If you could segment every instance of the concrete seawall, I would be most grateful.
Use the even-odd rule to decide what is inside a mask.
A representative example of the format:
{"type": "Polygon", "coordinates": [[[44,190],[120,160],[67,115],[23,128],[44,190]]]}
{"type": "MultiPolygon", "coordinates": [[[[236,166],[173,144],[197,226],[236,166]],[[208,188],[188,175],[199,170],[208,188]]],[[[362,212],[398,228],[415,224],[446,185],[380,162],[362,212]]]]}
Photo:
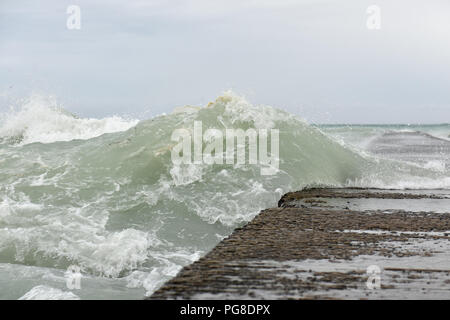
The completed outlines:
{"type": "Polygon", "coordinates": [[[425,299],[450,299],[450,192],[438,190],[428,191],[410,191],[347,189],[310,189],[304,191],[289,193],[282,197],[277,208],[264,210],[244,227],[237,229],[200,260],[182,269],[179,274],[154,293],[149,299],[425,299]]]}

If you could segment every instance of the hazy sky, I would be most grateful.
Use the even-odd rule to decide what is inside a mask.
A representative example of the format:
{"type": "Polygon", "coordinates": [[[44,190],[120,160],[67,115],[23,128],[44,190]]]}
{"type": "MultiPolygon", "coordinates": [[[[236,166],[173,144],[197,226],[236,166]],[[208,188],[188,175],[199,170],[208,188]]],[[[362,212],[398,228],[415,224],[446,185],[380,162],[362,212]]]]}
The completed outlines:
{"type": "Polygon", "coordinates": [[[55,95],[67,109],[82,116],[99,117],[114,114],[128,114],[141,117],[168,112],[181,105],[204,105],[229,88],[247,97],[251,102],[272,105],[299,115],[312,122],[335,123],[419,123],[450,122],[450,0],[388,0],[384,1],[346,0],[221,0],[95,0],[0,0],[0,106],[4,108],[18,98],[28,97],[32,92],[55,95]],[[81,7],[81,30],[70,30],[66,28],[67,8],[71,4],[81,7]],[[369,30],[365,24],[369,15],[365,12],[371,4],[381,8],[381,30],[369,30]]]}

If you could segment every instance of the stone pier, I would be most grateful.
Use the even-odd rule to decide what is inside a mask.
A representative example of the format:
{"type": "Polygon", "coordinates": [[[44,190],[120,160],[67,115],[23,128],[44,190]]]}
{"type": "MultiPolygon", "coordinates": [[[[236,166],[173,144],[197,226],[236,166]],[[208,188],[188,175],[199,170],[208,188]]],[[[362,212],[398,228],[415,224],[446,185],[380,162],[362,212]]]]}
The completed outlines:
{"type": "Polygon", "coordinates": [[[280,199],[278,208],[264,210],[245,226],[237,229],[200,260],[182,269],[176,277],[169,281],[152,295],[149,299],[450,299],[450,192],[442,190],[405,191],[366,189],[309,189],[304,191],[288,193],[280,199]]]}

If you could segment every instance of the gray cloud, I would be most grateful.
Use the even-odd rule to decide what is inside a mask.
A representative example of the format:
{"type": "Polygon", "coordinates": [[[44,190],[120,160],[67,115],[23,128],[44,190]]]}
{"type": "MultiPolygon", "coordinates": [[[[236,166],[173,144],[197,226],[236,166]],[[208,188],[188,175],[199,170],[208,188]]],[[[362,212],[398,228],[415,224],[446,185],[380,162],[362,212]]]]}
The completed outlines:
{"type": "Polygon", "coordinates": [[[402,123],[423,122],[448,122],[450,114],[450,93],[446,84],[450,82],[449,3],[445,1],[376,1],[382,10],[382,28],[378,32],[366,29],[366,9],[373,1],[358,0],[346,1],[269,1],[229,1],[194,0],[150,1],[135,0],[127,1],[69,1],[51,0],[43,2],[4,0],[0,5],[0,98],[8,95],[22,96],[36,90],[57,95],[72,112],[90,116],[100,116],[113,113],[154,114],[169,112],[176,106],[187,104],[205,104],[229,88],[246,95],[254,102],[273,105],[298,114],[314,122],[402,123]],[[82,29],[77,31],[66,30],[66,9],[69,4],[79,4],[82,11],[82,29]]]}

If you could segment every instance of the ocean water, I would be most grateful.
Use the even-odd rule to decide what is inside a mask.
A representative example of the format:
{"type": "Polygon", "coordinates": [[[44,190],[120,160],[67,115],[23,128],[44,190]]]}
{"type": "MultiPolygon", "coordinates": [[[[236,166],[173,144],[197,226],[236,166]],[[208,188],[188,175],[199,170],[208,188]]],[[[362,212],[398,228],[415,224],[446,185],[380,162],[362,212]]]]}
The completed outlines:
{"type": "Polygon", "coordinates": [[[240,96],[227,92],[205,107],[183,107],[170,114],[139,121],[115,116],[102,119],[81,119],[43,98],[31,97],[20,107],[0,115],[0,299],[140,299],[150,294],[179,271],[184,266],[198,259],[236,228],[250,220],[262,209],[275,206],[284,193],[310,186],[343,186],[422,189],[450,189],[450,125],[310,125],[299,117],[269,106],[253,105],[240,96]],[[279,169],[275,175],[262,176],[259,165],[174,165],[171,160],[171,151],[175,143],[170,139],[173,131],[180,128],[192,130],[195,121],[202,121],[204,128],[278,129],[280,138],[279,169]],[[80,290],[67,285],[68,267],[80,268],[80,290]]]}

